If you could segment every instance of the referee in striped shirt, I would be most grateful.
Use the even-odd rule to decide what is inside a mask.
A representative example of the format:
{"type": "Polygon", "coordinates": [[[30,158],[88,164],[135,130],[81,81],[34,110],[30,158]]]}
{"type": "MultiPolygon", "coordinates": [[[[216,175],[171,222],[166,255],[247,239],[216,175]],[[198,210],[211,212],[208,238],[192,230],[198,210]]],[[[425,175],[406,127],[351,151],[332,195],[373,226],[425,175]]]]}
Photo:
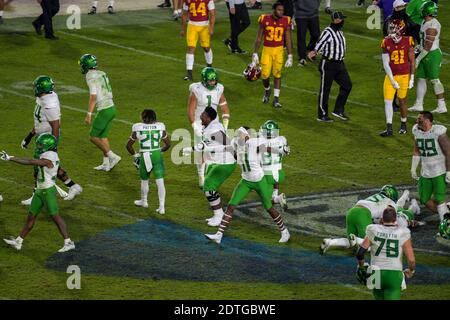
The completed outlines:
{"type": "Polygon", "coordinates": [[[328,103],[330,91],[333,81],[335,81],[339,84],[340,88],[339,92],[332,115],[344,121],[349,120],[343,111],[348,97],[352,88],[352,83],[344,63],[346,47],[346,43],[344,35],[341,30],[344,24],[345,17],[342,12],[336,11],[331,14],[331,22],[330,26],[326,27],[322,33],[316,45],[314,50],[308,53],[308,58],[313,59],[318,53],[322,53],[322,59],[319,66],[321,77],[320,92],[318,102],[318,121],[327,122],[335,121],[328,116],[328,103]]]}

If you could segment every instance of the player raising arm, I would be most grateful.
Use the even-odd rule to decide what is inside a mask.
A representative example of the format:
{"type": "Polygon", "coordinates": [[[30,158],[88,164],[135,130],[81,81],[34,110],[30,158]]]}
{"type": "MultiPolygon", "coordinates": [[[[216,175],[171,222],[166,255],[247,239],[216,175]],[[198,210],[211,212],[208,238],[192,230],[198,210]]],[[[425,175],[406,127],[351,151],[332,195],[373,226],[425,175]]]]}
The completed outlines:
{"type": "Polygon", "coordinates": [[[17,250],[21,250],[22,244],[24,239],[32,229],[40,212],[44,206],[47,208],[48,213],[52,218],[64,239],[64,245],[58,252],[64,252],[75,249],[75,245],[69,236],[66,225],[63,219],[60,215],[56,195],[55,181],[59,165],[59,158],[56,151],[57,145],[57,139],[52,135],[48,133],[44,133],[39,136],[36,141],[36,148],[35,152],[39,157],[36,159],[27,159],[10,156],[3,150],[0,154],[0,159],[6,161],[10,161],[25,165],[32,165],[38,167],[37,187],[32,200],[26,223],[22,230],[17,238],[8,239],[4,239],[5,242],[17,250]]]}
{"type": "Polygon", "coordinates": [[[366,236],[357,253],[356,257],[358,261],[357,278],[362,284],[367,285],[369,289],[373,289],[373,294],[376,300],[399,300],[402,289],[406,289],[406,285],[404,285],[404,275],[409,279],[414,275],[416,266],[410,231],[408,228],[397,227],[396,215],[396,210],[392,207],[388,207],[383,212],[381,224],[372,224],[367,227],[366,236]],[[370,267],[364,262],[364,255],[370,247],[371,256],[370,267]],[[403,266],[402,262],[403,258],[404,253],[408,262],[408,268],[402,271],[403,266]],[[368,276],[374,274],[374,283],[368,280],[368,276]]]}
{"type": "Polygon", "coordinates": [[[447,191],[446,183],[450,183],[450,141],[446,133],[447,128],[441,125],[434,125],[432,112],[426,111],[421,111],[417,118],[417,123],[413,128],[413,133],[415,142],[413,152],[411,168],[411,175],[414,180],[418,180],[418,187],[420,202],[433,212],[438,212],[441,222],[448,209],[445,199],[447,191]],[[421,162],[421,170],[420,179],[417,175],[417,167],[421,162]]]}
{"type": "MultiPolygon", "coordinates": [[[[220,106],[222,114],[222,121],[225,132],[228,128],[230,112],[224,93],[224,86],[219,83],[219,76],[216,70],[211,67],[205,67],[201,73],[201,82],[194,83],[189,86],[190,95],[189,97],[187,109],[187,117],[194,131],[194,144],[196,145],[202,141],[202,134],[203,126],[200,117],[206,107],[212,107],[215,111],[220,106]]],[[[205,173],[205,164],[202,158],[202,153],[195,153],[194,157],[197,168],[200,188],[203,188],[205,173]]],[[[217,118],[213,121],[218,122],[217,118]]]]}
{"type": "Polygon", "coordinates": [[[151,172],[153,172],[158,190],[159,207],[156,211],[161,214],[165,214],[165,200],[166,192],[164,182],[165,171],[162,153],[169,149],[171,143],[170,138],[167,134],[165,125],[161,122],[157,122],[156,113],[150,109],[146,109],[142,112],[141,117],[143,122],[134,124],[132,128],[132,133],[127,143],[126,147],[128,151],[134,158],[134,163],[138,170],[141,180],[141,199],[134,202],[136,206],[147,208],[148,204],[147,198],[149,189],[149,177],[151,172]],[[140,151],[137,154],[132,147],[136,140],[139,140],[140,151]],[[161,149],[161,141],[163,141],[164,145],[161,149]]]}

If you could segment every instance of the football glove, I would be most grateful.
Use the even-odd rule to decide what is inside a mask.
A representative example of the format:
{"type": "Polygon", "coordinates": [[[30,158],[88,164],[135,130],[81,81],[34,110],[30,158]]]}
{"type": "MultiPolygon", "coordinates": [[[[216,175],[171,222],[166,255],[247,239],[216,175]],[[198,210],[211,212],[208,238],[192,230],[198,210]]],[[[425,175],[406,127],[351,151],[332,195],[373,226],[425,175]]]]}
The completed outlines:
{"type": "Polygon", "coordinates": [[[259,64],[259,58],[257,53],[253,53],[252,56],[252,62],[254,66],[255,64],[255,66],[259,64]]]}
{"type": "Polygon", "coordinates": [[[287,60],[285,64],[285,68],[287,68],[292,67],[293,63],[293,58],[292,54],[289,54],[287,60]]]}
{"type": "Polygon", "coordinates": [[[23,149],[27,149],[28,145],[27,141],[26,140],[22,140],[21,144],[21,148],[23,149]]]}
{"type": "Polygon", "coordinates": [[[367,283],[367,278],[369,277],[367,273],[367,270],[369,266],[368,263],[364,263],[364,266],[358,266],[356,275],[357,279],[361,284],[366,285],[367,283]]]}
{"type": "Polygon", "coordinates": [[[450,171],[446,172],[446,175],[445,180],[448,185],[450,182],[450,172],[448,172],[450,171]]]}
{"type": "Polygon", "coordinates": [[[392,82],[392,86],[395,87],[393,88],[397,90],[400,89],[400,86],[397,81],[393,80],[392,82]]]}
{"type": "Polygon", "coordinates": [[[1,151],[0,154],[0,159],[5,161],[9,161],[12,157],[13,156],[9,156],[5,151],[1,151]]]}
{"type": "Polygon", "coordinates": [[[408,89],[412,89],[414,86],[414,74],[411,74],[410,77],[408,88],[408,89]]]}
{"type": "Polygon", "coordinates": [[[185,156],[190,155],[193,151],[192,147],[184,147],[182,150],[182,154],[185,156]]]}
{"type": "Polygon", "coordinates": [[[290,146],[286,145],[284,145],[283,147],[282,145],[282,150],[285,155],[289,155],[290,153],[290,146]]]}
{"type": "Polygon", "coordinates": [[[140,163],[140,155],[141,154],[137,153],[133,155],[133,163],[136,168],[139,169],[140,163]]]}
{"type": "MultiPolygon", "coordinates": [[[[418,178],[416,171],[411,171],[411,175],[412,179],[417,181],[418,179],[419,181],[419,176],[418,178]]],[[[447,180],[447,175],[446,178],[447,180]]]]}

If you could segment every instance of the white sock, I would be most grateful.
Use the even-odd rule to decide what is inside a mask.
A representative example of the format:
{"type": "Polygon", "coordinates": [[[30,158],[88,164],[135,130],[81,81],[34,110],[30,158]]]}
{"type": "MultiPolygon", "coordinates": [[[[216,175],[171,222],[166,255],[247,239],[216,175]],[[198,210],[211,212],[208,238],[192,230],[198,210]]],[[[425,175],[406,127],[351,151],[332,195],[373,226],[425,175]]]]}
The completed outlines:
{"type": "Polygon", "coordinates": [[[159,208],[163,209],[164,207],[165,209],[165,203],[166,191],[163,177],[159,179],[156,179],[156,183],[158,191],[159,204],[159,208]]]}
{"type": "Polygon", "coordinates": [[[279,97],[280,93],[280,89],[274,89],[274,97],[279,97]]]}
{"type": "Polygon", "coordinates": [[[223,216],[224,214],[224,212],[222,208],[218,209],[213,210],[214,214],[214,216],[220,216],[218,215],[223,216]]]}
{"type": "Polygon", "coordinates": [[[141,200],[147,202],[147,198],[149,190],[149,181],[147,180],[141,180],[141,200]]]}
{"type": "Polygon", "coordinates": [[[109,0],[109,6],[113,7],[114,5],[114,0],[109,0]]]}
{"type": "Polygon", "coordinates": [[[205,172],[206,164],[204,163],[200,164],[197,164],[197,168],[198,176],[203,177],[205,176],[205,172]]]}
{"type": "Polygon", "coordinates": [[[407,122],[407,118],[402,118],[401,116],[401,122],[407,122]]]}
{"type": "Polygon", "coordinates": [[[362,238],[357,237],[355,236],[356,245],[361,245],[363,243],[364,239],[362,238]]]}
{"type": "Polygon", "coordinates": [[[190,53],[186,54],[186,69],[189,70],[193,70],[194,60],[194,54],[188,54],[190,53]]]}
{"type": "Polygon", "coordinates": [[[392,100],[385,100],[385,109],[386,123],[391,124],[392,124],[393,114],[393,104],[392,100]]]}
{"type": "Polygon", "coordinates": [[[325,3],[325,7],[331,7],[331,0],[326,0],[325,3]]]}
{"type": "Polygon", "coordinates": [[[438,100],[438,108],[446,108],[446,106],[445,99],[443,98],[439,99],[438,100]]]}
{"type": "Polygon", "coordinates": [[[177,13],[181,15],[182,13],[182,9],[178,9],[177,12],[177,13]]]}
{"type": "Polygon", "coordinates": [[[256,2],[261,3],[263,1],[261,0],[256,0],[256,2]]]}
{"type": "Polygon", "coordinates": [[[111,159],[117,156],[114,152],[113,153],[111,149],[107,154],[108,158],[111,159]]]}
{"type": "Polygon", "coordinates": [[[440,221],[442,221],[445,214],[448,213],[448,208],[445,202],[444,203],[437,205],[437,210],[439,215],[440,221]]]}
{"type": "Polygon", "coordinates": [[[22,243],[24,239],[19,236],[16,238],[16,242],[20,244],[22,243]]]}
{"type": "Polygon", "coordinates": [[[272,194],[272,198],[278,197],[278,189],[274,189],[272,194]]]}
{"type": "Polygon", "coordinates": [[[213,53],[211,48],[208,52],[204,52],[205,59],[207,64],[212,64],[213,62],[213,53]]]}
{"type": "Polygon", "coordinates": [[[348,239],[346,238],[339,238],[335,239],[330,239],[329,245],[332,247],[350,248],[350,243],[348,239]]]}
{"type": "Polygon", "coordinates": [[[103,163],[104,165],[108,165],[109,167],[110,162],[109,161],[109,157],[103,157],[103,163]]]}
{"type": "Polygon", "coordinates": [[[4,12],[2,9],[0,12],[0,17],[2,17],[4,12]]]}
{"type": "Polygon", "coordinates": [[[417,80],[416,93],[416,99],[415,106],[423,106],[423,101],[427,90],[427,86],[426,79],[420,78],[417,80]]]}
{"type": "Polygon", "coordinates": [[[98,3],[98,1],[93,1],[93,2],[92,6],[95,7],[97,7],[98,3]]]}
{"type": "Polygon", "coordinates": [[[64,240],[64,244],[69,244],[71,241],[71,239],[69,238],[65,239],[64,240]]]}

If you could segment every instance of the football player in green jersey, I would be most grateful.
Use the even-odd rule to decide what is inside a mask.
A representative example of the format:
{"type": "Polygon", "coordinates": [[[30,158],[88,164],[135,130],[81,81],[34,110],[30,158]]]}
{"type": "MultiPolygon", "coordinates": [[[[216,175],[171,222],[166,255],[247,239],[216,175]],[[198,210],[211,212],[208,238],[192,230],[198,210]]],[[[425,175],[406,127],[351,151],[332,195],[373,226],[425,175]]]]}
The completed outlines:
{"type": "Polygon", "coordinates": [[[24,239],[32,229],[35,223],[37,218],[43,207],[47,208],[48,213],[52,218],[64,239],[64,245],[58,252],[64,252],[75,249],[75,245],[69,236],[66,225],[63,219],[60,215],[56,195],[55,181],[59,165],[59,158],[56,151],[57,145],[57,139],[51,134],[47,133],[43,133],[36,139],[36,149],[35,153],[38,155],[38,159],[29,159],[14,157],[9,155],[4,151],[0,152],[0,159],[6,161],[10,161],[25,165],[32,165],[38,167],[37,187],[33,197],[26,223],[22,230],[17,238],[8,239],[4,239],[5,242],[17,250],[21,250],[24,239]]]}
{"type": "Polygon", "coordinates": [[[149,177],[152,172],[154,175],[158,191],[159,205],[157,212],[161,214],[165,214],[165,200],[166,192],[164,182],[165,170],[162,153],[166,151],[170,148],[171,141],[166,131],[165,125],[161,122],[157,122],[156,113],[150,109],[145,109],[141,114],[142,122],[134,124],[132,128],[132,132],[126,146],[127,150],[134,158],[134,165],[138,168],[141,181],[141,199],[134,202],[136,206],[147,208],[148,204],[147,197],[149,189],[149,177]],[[139,152],[135,152],[133,145],[137,139],[139,142],[139,152]],[[164,146],[160,147],[163,140],[164,146]]]}

